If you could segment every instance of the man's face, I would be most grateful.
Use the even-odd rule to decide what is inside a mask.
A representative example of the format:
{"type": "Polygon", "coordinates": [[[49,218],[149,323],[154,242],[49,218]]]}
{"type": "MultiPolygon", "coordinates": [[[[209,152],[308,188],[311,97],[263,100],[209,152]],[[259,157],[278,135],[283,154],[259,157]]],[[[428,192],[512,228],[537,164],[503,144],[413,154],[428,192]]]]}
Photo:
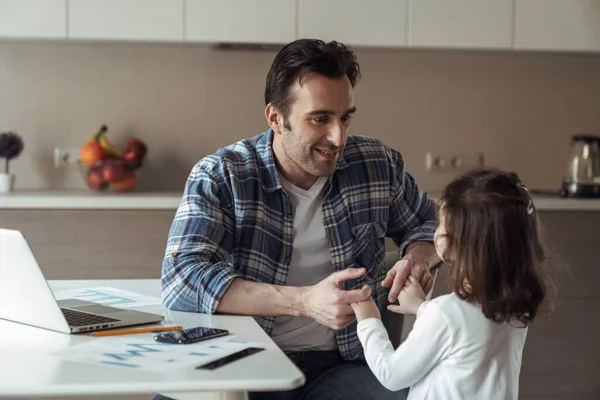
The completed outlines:
{"type": "Polygon", "coordinates": [[[277,130],[280,142],[281,154],[277,154],[279,163],[283,168],[284,175],[293,183],[303,182],[309,186],[319,177],[330,176],[335,172],[337,162],[347,141],[351,116],[355,111],[353,89],[350,82],[346,76],[339,79],[332,79],[319,75],[315,75],[306,78],[301,85],[296,83],[291,92],[293,100],[287,117],[281,116],[282,123],[277,130]]]}

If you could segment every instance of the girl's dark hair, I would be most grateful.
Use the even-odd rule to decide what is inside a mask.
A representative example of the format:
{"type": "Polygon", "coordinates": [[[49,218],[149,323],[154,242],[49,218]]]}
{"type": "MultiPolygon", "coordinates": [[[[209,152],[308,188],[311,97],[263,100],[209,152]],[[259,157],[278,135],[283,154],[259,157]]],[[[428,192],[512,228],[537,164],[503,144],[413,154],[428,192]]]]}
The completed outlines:
{"type": "Polygon", "coordinates": [[[539,315],[550,312],[549,292],[551,287],[542,267],[549,258],[541,240],[541,228],[531,199],[526,188],[522,184],[517,174],[491,169],[477,169],[457,178],[446,187],[439,201],[438,211],[446,229],[446,249],[442,257],[449,266],[450,277],[454,291],[458,297],[469,302],[480,304],[484,315],[495,322],[512,322],[516,320],[526,327],[539,315]]]}
{"type": "Polygon", "coordinates": [[[332,78],[341,78],[347,76],[353,88],[361,77],[360,68],[354,53],[343,44],[333,41],[327,43],[321,40],[313,39],[299,39],[288,44],[282,48],[276,56],[267,75],[265,93],[265,105],[272,103],[287,117],[292,100],[290,89],[299,80],[301,84],[303,79],[313,74],[317,74],[332,78]]]}

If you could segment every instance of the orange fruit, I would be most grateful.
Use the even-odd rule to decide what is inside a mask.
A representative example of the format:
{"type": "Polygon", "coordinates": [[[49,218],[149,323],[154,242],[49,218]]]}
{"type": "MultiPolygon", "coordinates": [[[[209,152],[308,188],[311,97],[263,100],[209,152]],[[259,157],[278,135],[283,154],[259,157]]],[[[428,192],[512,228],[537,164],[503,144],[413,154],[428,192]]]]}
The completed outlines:
{"type": "Polygon", "coordinates": [[[96,142],[88,142],[81,148],[79,157],[81,162],[84,166],[89,167],[96,165],[100,161],[104,160],[106,158],[106,154],[100,145],[96,142]]]}
{"type": "Polygon", "coordinates": [[[122,179],[119,180],[112,183],[113,188],[117,191],[128,191],[133,189],[134,188],[137,181],[137,178],[134,172],[126,172],[122,179]]]}

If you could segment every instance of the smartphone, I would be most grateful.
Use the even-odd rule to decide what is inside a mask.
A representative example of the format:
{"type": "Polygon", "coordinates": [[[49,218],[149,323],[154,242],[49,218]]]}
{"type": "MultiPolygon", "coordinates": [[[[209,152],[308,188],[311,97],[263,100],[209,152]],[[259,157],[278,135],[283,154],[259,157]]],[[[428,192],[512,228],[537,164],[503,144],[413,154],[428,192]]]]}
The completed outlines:
{"type": "Polygon", "coordinates": [[[166,332],[155,336],[154,339],[159,342],[178,344],[187,344],[194,343],[222,336],[225,336],[229,334],[228,330],[204,327],[197,327],[195,328],[191,328],[178,331],[166,332]]]}

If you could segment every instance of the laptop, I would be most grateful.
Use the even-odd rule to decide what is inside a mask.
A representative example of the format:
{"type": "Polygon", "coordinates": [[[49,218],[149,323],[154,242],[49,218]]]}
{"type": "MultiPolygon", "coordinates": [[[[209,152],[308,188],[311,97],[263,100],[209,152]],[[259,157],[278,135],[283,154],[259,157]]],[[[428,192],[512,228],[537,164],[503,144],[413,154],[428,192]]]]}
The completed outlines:
{"type": "Polygon", "coordinates": [[[18,230],[0,229],[0,319],[12,321],[65,333],[77,333],[97,331],[119,327],[147,324],[162,321],[164,316],[155,314],[101,305],[97,303],[76,299],[56,300],[23,234],[18,230]]]}

